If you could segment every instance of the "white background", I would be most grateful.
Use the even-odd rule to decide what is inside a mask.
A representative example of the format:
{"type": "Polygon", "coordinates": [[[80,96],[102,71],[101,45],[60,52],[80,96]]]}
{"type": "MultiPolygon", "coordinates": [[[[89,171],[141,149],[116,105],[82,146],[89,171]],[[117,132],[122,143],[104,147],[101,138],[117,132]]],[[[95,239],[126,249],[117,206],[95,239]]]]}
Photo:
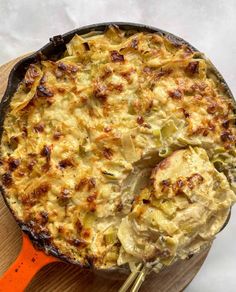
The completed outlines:
{"type": "MultiPolygon", "coordinates": [[[[224,76],[235,96],[236,96],[236,0],[230,0],[142,0],[96,0],[73,0],[69,1],[51,0],[47,1],[29,0],[0,0],[0,65],[22,54],[38,49],[48,41],[49,37],[60,34],[81,26],[94,23],[110,21],[122,21],[137,22],[152,25],[173,33],[185,39],[208,56],[224,76]]],[[[231,221],[225,229],[217,238],[205,263],[196,277],[186,290],[188,292],[236,292],[236,206],[232,212],[231,221]]]]}

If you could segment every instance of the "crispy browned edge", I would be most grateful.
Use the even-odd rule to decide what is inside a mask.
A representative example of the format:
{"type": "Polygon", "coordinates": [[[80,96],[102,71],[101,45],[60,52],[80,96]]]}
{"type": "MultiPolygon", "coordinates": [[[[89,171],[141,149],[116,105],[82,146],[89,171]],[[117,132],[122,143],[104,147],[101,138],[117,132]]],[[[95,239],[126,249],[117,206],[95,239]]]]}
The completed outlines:
{"type": "MultiPolygon", "coordinates": [[[[2,136],[4,120],[7,109],[19,83],[22,81],[24,74],[20,73],[21,78],[18,76],[14,79],[18,69],[23,66],[24,67],[19,69],[25,73],[31,63],[35,63],[47,59],[52,59],[54,60],[59,58],[61,54],[65,49],[65,44],[76,34],[83,34],[92,31],[104,31],[111,25],[117,26],[123,30],[135,32],[146,32],[155,33],[164,37],[170,41],[173,44],[177,46],[184,44],[191,48],[194,52],[199,52],[197,49],[181,38],[157,28],[152,27],[141,24],[116,22],[110,22],[108,23],[94,24],[71,31],[63,35],[56,36],[50,39],[50,43],[49,43],[35,53],[18,62],[13,68],[10,73],[7,88],[0,104],[0,140],[2,136]],[[60,52],[50,54],[50,49],[59,47],[60,52]]],[[[37,233],[26,223],[18,218],[8,203],[6,196],[6,189],[0,184],[0,191],[4,199],[5,203],[11,212],[22,231],[28,235],[32,243],[36,249],[43,250],[48,254],[60,259],[65,262],[78,265],[82,268],[94,269],[93,258],[87,258],[87,264],[82,264],[62,253],[54,246],[49,238],[42,233],[37,233]]],[[[226,93],[235,104],[234,98],[225,80],[213,64],[207,59],[211,71],[217,78],[220,85],[226,93]]],[[[108,271],[114,271],[116,270],[122,273],[126,274],[128,270],[128,265],[123,265],[125,266],[110,268],[101,270],[108,271]]],[[[222,229],[227,225],[230,217],[230,212],[229,215],[222,229]]],[[[203,55],[202,58],[206,58],[203,55]]],[[[96,268],[97,270],[101,269],[96,268]]]]}

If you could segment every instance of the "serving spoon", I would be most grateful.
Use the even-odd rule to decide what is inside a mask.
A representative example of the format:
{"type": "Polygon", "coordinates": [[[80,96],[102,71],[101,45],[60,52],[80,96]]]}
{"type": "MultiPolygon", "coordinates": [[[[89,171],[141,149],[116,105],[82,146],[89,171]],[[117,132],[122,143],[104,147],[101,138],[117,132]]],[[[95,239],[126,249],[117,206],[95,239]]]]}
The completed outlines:
{"type": "MultiPolygon", "coordinates": [[[[153,169],[163,158],[159,156],[159,151],[154,148],[147,151],[140,159],[133,163],[133,170],[126,178],[122,183],[122,187],[121,188],[122,192],[128,194],[127,199],[132,200],[134,196],[151,183],[150,179],[151,173],[153,169]]],[[[145,279],[146,275],[150,272],[151,268],[146,266],[142,263],[139,263],[134,271],[130,273],[129,277],[126,280],[122,286],[119,290],[119,292],[126,292],[131,287],[130,292],[137,292],[140,288],[145,279]]]]}
{"type": "Polygon", "coordinates": [[[151,269],[145,266],[141,263],[140,262],[137,266],[136,270],[133,271],[126,280],[118,292],[124,292],[128,291],[128,290],[133,283],[133,285],[130,291],[133,292],[137,292],[140,288],[145,279],[146,276],[150,270],[151,269]]]}

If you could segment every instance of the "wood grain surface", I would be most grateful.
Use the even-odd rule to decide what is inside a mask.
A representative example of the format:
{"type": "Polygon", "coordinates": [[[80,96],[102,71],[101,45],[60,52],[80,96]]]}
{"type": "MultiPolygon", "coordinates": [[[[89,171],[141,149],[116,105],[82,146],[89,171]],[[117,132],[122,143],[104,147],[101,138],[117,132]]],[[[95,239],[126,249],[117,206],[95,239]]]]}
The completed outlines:
{"type": "MultiPolygon", "coordinates": [[[[110,292],[117,291],[127,276],[119,277],[114,274],[108,275],[105,277],[93,272],[86,270],[81,270],[78,266],[64,263],[53,263],[46,266],[39,271],[29,284],[26,290],[28,292],[35,292],[39,291],[46,292],[64,291],[103,292],[109,291],[110,292]]],[[[183,290],[190,282],[196,274],[202,265],[209,251],[209,249],[199,254],[194,256],[189,261],[179,261],[172,266],[164,270],[158,274],[151,273],[147,278],[139,291],[156,292],[178,292],[183,290]]],[[[19,228],[8,209],[5,205],[3,199],[0,194],[0,275],[2,275],[16,258],[21,246],[21,232],[19,228]]],[[[12,67],[22,57],[20,57],[0,67],[0,99],[4,95],[9,73],[12,67]]]]}

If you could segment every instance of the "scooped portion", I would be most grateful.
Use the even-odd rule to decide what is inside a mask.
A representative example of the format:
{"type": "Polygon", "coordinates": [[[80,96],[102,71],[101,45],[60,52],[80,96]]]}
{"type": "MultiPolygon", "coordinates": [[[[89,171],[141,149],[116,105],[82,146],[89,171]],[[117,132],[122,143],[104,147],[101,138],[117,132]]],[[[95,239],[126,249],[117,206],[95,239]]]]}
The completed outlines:
{"type": "Polygon", "coordinates": [[[118,237],[121,242],[123,249],[118,260],[120,264],[129,261],[144,261],[160,268],[164,265],[170,264],[178,259],[184,259],[195,253],[199,252],[203,248],[210,244],[217,232],[221,230],[229,214],[230,208],[236,198],[224,174],[218,172],[210,161],[205,150],[201,148],[187,148],[189,149],[178,150],[158,164],[152,173],[153,185],[144,189],[136,199],[132,210],[127,217],[123,218],[118,231],[118,237]]]}

